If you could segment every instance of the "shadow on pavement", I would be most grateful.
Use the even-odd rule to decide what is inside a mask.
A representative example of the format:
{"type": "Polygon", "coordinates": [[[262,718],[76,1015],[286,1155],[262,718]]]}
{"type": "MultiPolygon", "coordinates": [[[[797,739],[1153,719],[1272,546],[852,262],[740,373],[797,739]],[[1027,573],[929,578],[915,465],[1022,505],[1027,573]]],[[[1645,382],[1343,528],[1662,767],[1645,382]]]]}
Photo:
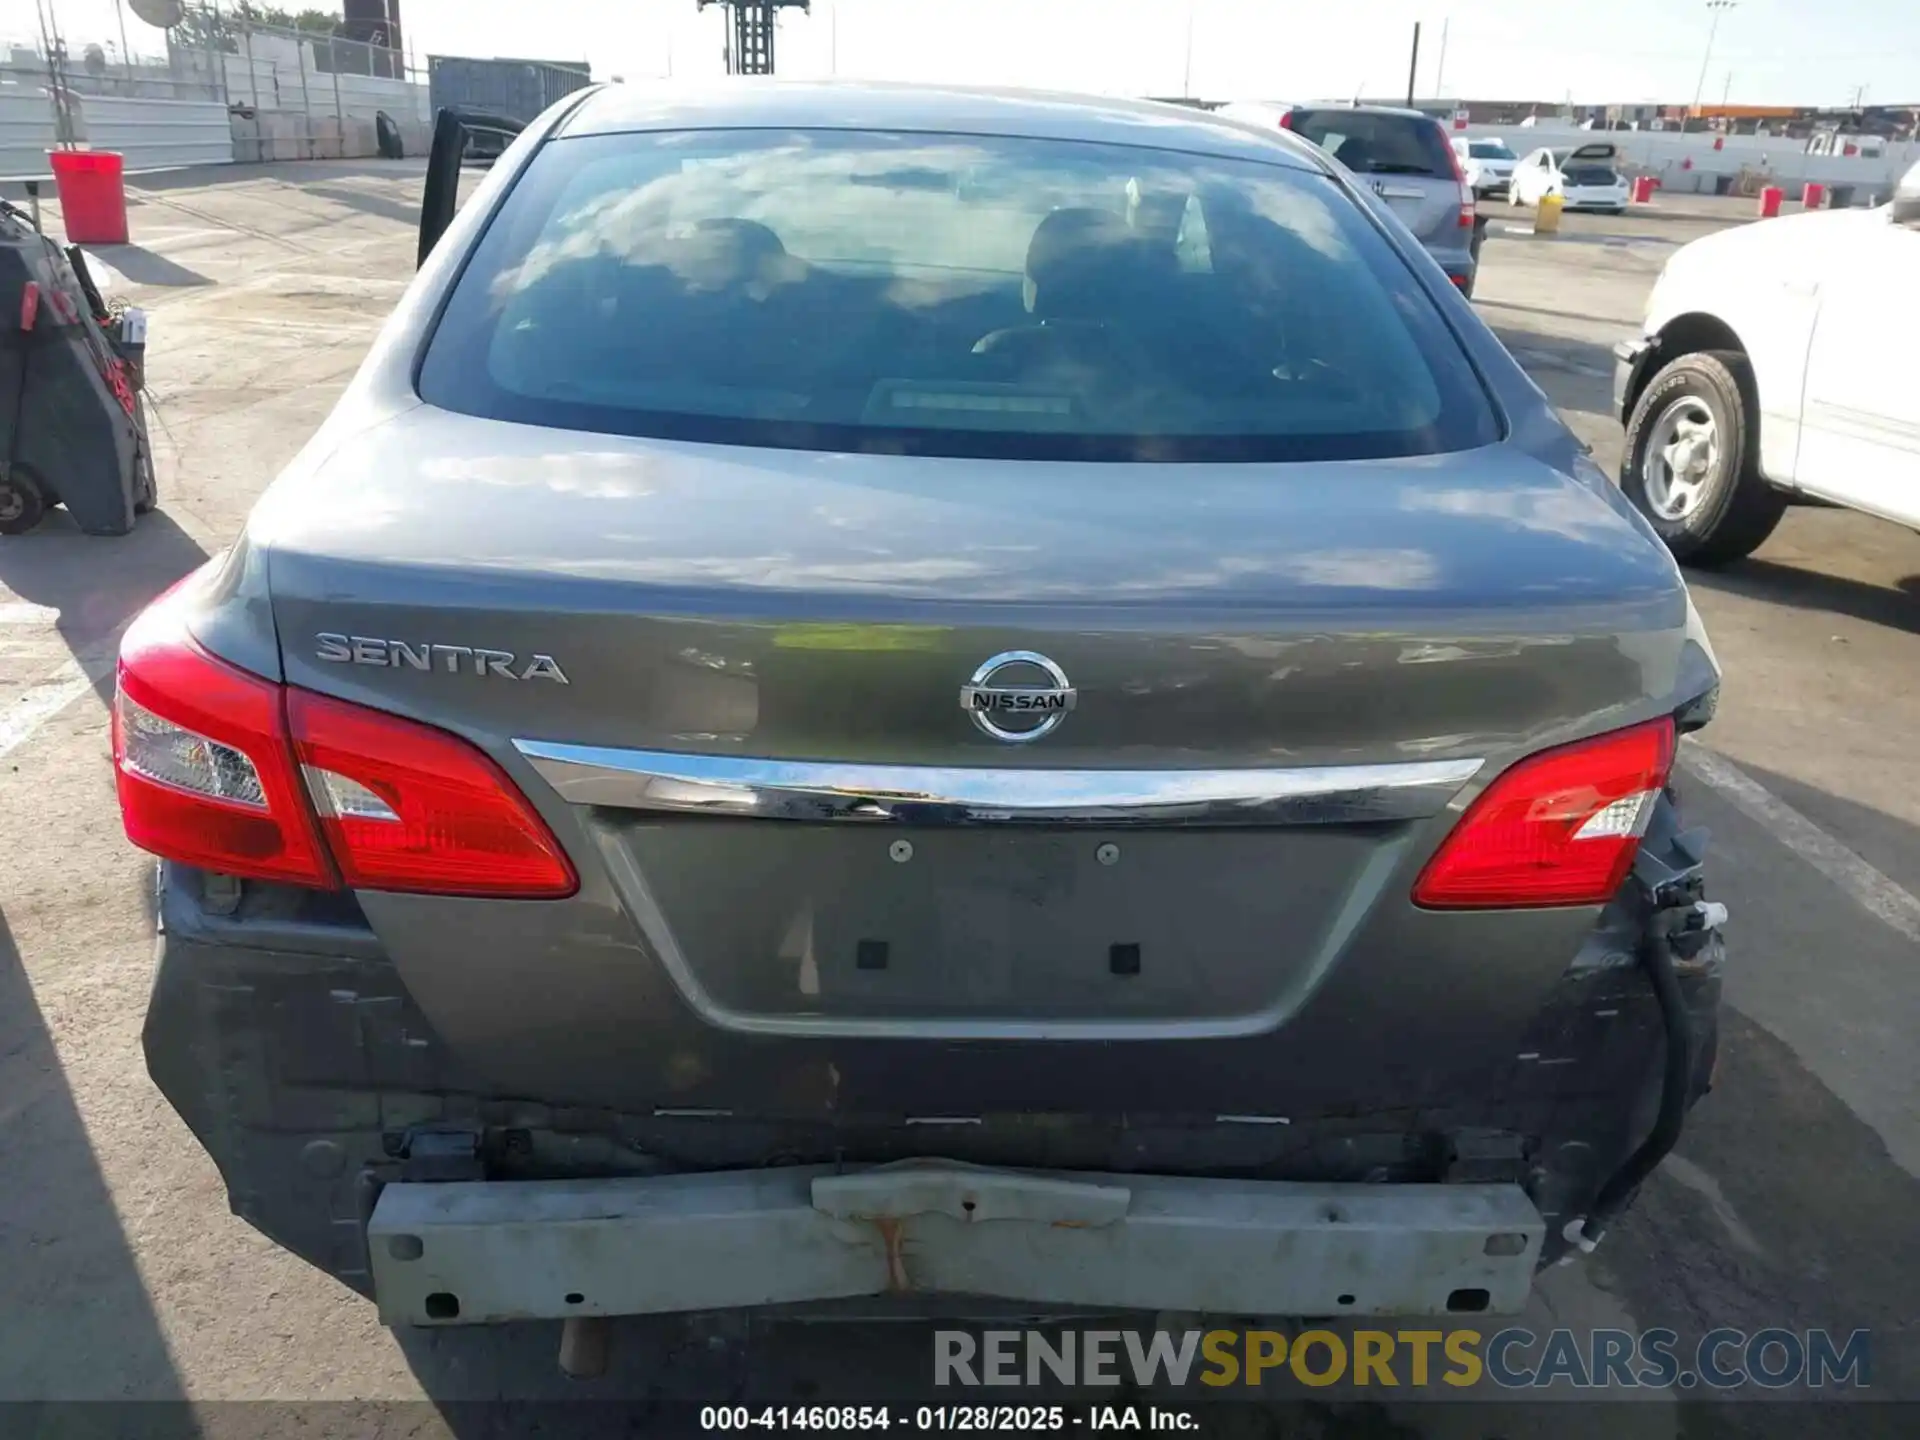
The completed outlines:
{"type": "MultiPolygon", "coordinates": [[[[1720,1326],[1744,1330],[1825,1328],[1841,1343],[1856,1329],[1869,1332],[1872,1398],[1910,1402],[1920,1397],[1920,1373],[1910,1319],[1915,1284],[1920,1282],[1920,1237],[1910,1219],[1920,1202],[1920,1182],[1893,1162],[1879,1136],[1808,1070],[1789,1046],[1741,1012],[1725,1008],[1716,1092],[1695,1109],[1674,1160],[1658,1171],[1601,1253],[1641,1324],[1677,1329],[1686,1343],[1720,1326]]],[[[1857,1403],[1802,1408],[1803,1436],[1864,1434],[1857,1403]]],[[[1799,1387],[1764,1397],[1748,1388],[1739,1400],[1820,1398],[1799,1387]]],[[[1720,1408],[1736,1412],[1755,1407],[1733,1402],[1720,1408]]],[[[1735,1422],[1715,1433],[1745,1434],[1735,1422]]]]}
{"type": "MultiPolygon", "coordinates": [[[[136,203],[142,195],[191,190],[209,190],[276,179],[299,183],[311,178],[390,178],[418,177],[424,173],[425,157],[415,157],[394,161],[368,159],[289,161],[192,166],[162,171],[127,174],[125,184],[129,200],[136,203]]],[[[27,198],[24,181],[0,181],[0,197],[20,204],[27,198]]],[[[56,190],[50,178],[44,177],[39,181],[41,203],[57,214],[56,190]]]]}
{"type": "MultiPolygon", "coordinates": [[[[1920,1402],[1920,1337],[1910,1321],[1920,1278],[1920,1180],[1913,1172],[1920,1145],[1910,1101],[1920,1069],[1910,1038],[1920,1026],[1920,982],[1909,939],[1819,872],[1767,823],[1683,771],[1678,781],[1688,821],[1710,830],[1709,895],[1729,905],[1727,976],[1714,1089],[1690,1114],[1675,1155],[1650,1178],[1635,1205],[1593,1258],[1640,1325],[1672,1328],[1681,1336],[1675,1355],[1689,1361],[1698,1338],[1713,1329],[1825,1331],[1842,1346],[1855,1330],[1868,1331],[1869,1389],[1739,1386],[1708,1407],[1720,1423],[1687,1434],[1744,1435],[1755,1412],[1789,1411],[1807,1437],[1878,1434],[1866,1419],[1894,1413],[1859,1401],[1920,1402]],[[1752,1403],[1826,1398],[1848,1402],[1831,1405],[1752,1403]]],[[[1896,856],[1920,857],[1920,828],[1754,766],[1745,773],[1880,867],[1896,856]]]]}
{"type": "Polygon", "coordinates": [[[420,206],[418,202],[410,204],[398,202],[381,195],[347,186],[317,183],[310,181],[300,185],[302,193],[322,197],[357,211],[417,228],[420,220],[420,206]]]}
{"type": "MultiPolygon", "coordinates": [[[[1602,316],[1577,313],[1559,309],[1527,305],[1477,296],[1474,305],[1494,310],[1544,316],[1557,320],[1568,320],[1621,327],[1623,337],[1639,331],[1640,316],[1602,316]]],[[[1613,361],[1612,352],[1604,347],[1594,347],[1605,350],[1609,371],[1613,361]]]]}
{"type": "Polygon", "coordinates": [[[130,283],[172,288],[186,288],[213,285],[213,280],[156,252],[136,244],[85,246],[88,255],[96,257],[130,283]]]}
{"type": "Polygon", "coordinates": [[[184,1394],[153,1308],[6,919],[0,914],[0,1178],[0,1394],[0,1431],[10,1430],[6,1412],[16,1402],[56,1400],[179,1399],[184,1394]]]}
{"type": "MultiPolygon", "coordinates": [[[[1611,388],[1614,360],[1609,343],[1585,341],[1497,323],[1494,319],[1484,316],[1495,335],[1516,361],[1531,373],[1538,369],[1559,371],[1579,376],[1586,384],[1583,388],[1605,397],[1599,404],[1599,413],[1611,412],[1611,388]]],[[[1594,408],[1583,404],[1582,409],[1594,408]]],[[[1536,383],[1542,383],[1536,374],[1536,383]]]]}
{"type": "Polygon", "coordinates": [[[171,191],[208,189],[274,179],[299,184],[311,179],[344,178],[390,178],[422,175],[425,168],[424,157],[392,161],[366,159],[352,160],[308,160],[237,163],[137,174],[126,177],[129,197],[136,200],[140,193],[162,193],[171,191]]]}
{"type": "Polygon", "coordinates": [[[71,653],[87,672],[103,700],[110,699],[114,684],[112,663],[121,629],[140,609],[207,558],[205,550],[161,510],[142,517],[130,535],[119,537],[84,536],[76,529],[64,509],[56,509],[33,533],[0,541],[0,585],[26,601],[59,611],[55,627],[71,653]]]}
{"type": "MultiPolygon", "coordinates": [[[[1902,818],[1749,762],[1741,762],[1741,770],[1781,800],[1835,838],[1911,894],[1920,895],[1920,830],[1902,818]]],[[[1920,973],[1916,974],[1915,992],[1920,996],[1920,973]]]]}
{"type": "Polygon", "coordinates": [[[1825,610],[1920,635],[1920,575],[1906,576],[1892,588],[1766,559],[1749,559],[1717,571],[1688,571],[1689,587],[1732,594],[1807,609],[1825,610]]]}

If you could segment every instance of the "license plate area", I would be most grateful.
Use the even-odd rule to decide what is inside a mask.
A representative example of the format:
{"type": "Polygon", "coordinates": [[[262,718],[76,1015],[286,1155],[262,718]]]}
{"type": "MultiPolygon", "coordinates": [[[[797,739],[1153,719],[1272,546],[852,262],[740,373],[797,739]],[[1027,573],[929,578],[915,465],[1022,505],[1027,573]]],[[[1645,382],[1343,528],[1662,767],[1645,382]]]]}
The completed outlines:
{"type": "Polygon", "coordinates": [[[1037,1020],[1170,1020],[1281,1015],[1309,990],[1393,866],[1404,826],[1321,826],[1269,831],[924,828],[680,819],[621,823],[616,835],[648,895],[635,913],[655,916],[655,946],[669,948],[706,1001],[734,1015],[1037,1020]]]}
{"type": "Polygon", "coordinates": [[[1383,187],[1377,192],[1395,214],[1410,227],[1416,227],[1422,220],[1426,197],[1420,190],[1405,186],[1389,185],[1383,187]]]}

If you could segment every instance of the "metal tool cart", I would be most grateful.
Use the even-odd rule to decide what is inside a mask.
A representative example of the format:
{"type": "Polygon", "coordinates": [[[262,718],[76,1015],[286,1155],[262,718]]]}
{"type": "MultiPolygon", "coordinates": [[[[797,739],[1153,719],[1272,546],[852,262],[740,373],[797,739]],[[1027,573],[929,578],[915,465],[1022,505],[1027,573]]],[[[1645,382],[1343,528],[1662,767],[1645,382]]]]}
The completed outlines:
{"type": "Polygon", "coordinates": [[[64,504],[78,527],[87,534],[118,535],[130,532],[137,516],[153,508],[157,499],[143,400],[145,317],[135,309],[111,315],[87,272],[84,255],[75,246],[64,249],[41,233],[27,213],[0,201],[0,535],[18,535],[33,529],[53,505],[64,504]]]}

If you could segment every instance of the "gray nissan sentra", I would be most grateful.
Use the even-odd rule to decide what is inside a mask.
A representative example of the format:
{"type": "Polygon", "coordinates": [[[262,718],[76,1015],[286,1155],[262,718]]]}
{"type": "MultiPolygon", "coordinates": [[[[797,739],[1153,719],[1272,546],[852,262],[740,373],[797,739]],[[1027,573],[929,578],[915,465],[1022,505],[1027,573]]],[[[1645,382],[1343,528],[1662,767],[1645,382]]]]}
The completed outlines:
{"type": "Polygon", "coordinates": [[[329,420],[261,501],[238,543],[143,614],[123,642],[113,734],[119,798],[132,841],[162,857],[162,935],[144,1046],[153,1077],[220,1167],[238,1213],[405,1324],[789,1305],[906,1292],[928,1312],[983,1296],[1041,1305],[1304,1316],[1515,1311],[1540,1263],[1592,1246],[1666,1152],[1713,1072],[1723,919],[1668,781],[1679,737],[1712,718],[1718,665],[1667,551],[1390,211],[1308,143],[1177,108],[1070,97],[760,82],[672,94],[620,85],[571,95],[522,133],[457,215],[430,189],[424,266],[329,420]]]}

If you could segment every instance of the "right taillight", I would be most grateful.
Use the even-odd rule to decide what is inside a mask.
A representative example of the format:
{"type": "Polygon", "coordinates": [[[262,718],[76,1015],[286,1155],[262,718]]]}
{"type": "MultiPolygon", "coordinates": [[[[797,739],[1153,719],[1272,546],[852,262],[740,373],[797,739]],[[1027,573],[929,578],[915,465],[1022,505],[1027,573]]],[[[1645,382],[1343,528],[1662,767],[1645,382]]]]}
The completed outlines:
{"type": "Polygon", "coordinates": [[[1475,224],[1477,217],[1477,201],[1472,186],[1467,177],[1461,156],[1450,144],[1446,144],[1444,130],[1441,138],[1452,164],[1452,169],[1459,191],[1459,208],[1457,220],[1459,228],[1469,228],[1475,224]]]}
{"type": "Polygon", "coordinates": [[[203,651],[188,632],[178,597],[168,595],[137,619],[122,642],[113,722],[116,781],[125,829],[133,844],[165,858],[240,877],[334,889],[343,879],[351,888],[499,898],[562,898],[575,892],[578,880],[558,841],[504,771],[471,743],[439,730],[375,710],[285,687],[232,666],[203,651]]]}
{"type": "Polygon", "coordinates": [[[1665,718],[1533,755],[1505,772],[1472,804],[1423,871],[1413,890],[1414,903],[1427,908],[1528,908],[1598,904],[1610,899],[1625,879],[1673,760],[1674,725],[1665,718]]]}

